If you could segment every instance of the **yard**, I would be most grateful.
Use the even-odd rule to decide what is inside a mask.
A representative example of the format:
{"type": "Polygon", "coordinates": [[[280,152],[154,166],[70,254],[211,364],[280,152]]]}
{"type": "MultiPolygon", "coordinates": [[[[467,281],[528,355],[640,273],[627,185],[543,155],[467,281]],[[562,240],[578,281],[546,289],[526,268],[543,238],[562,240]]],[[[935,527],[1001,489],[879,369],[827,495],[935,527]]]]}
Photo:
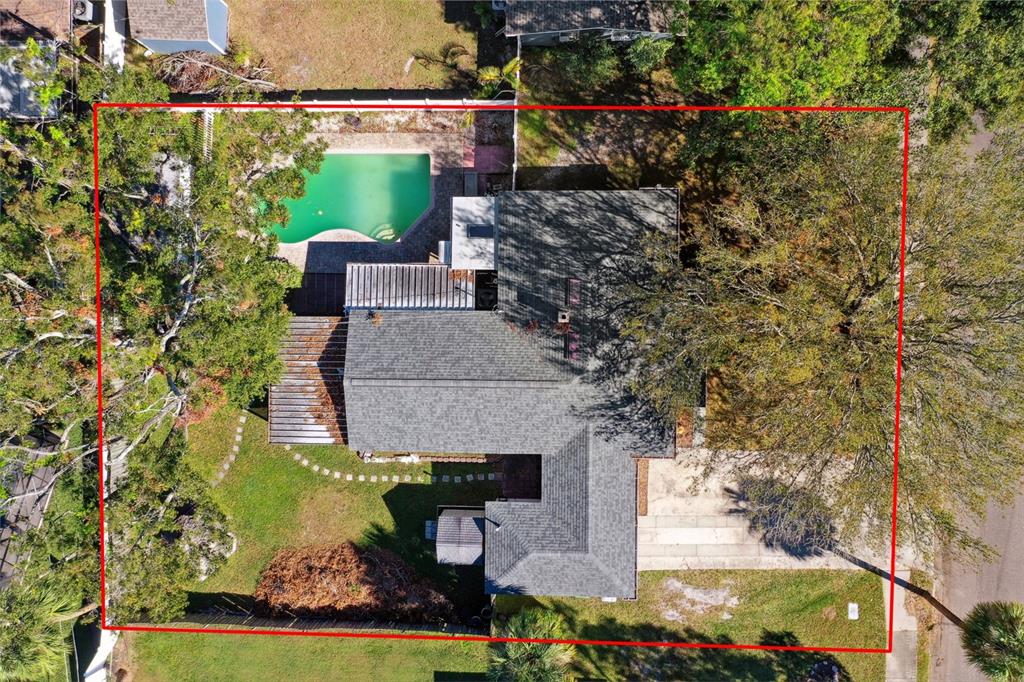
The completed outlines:
{"type": "MultiPolygon", "coordinates": [[[[865,572],[810,570],[785,571],[700,571],[639,573],[638,600],[613,603],[569,598],[498,597],[496,611],[507,614],[524,607],[544,606],[562,612],[572,638],[606,640],[659,641],[884,648],[886,638],[882,583],[878,577],[865,572]],[[859,621],[847,620],[847,602],[860,603],[859,621]]],[[[580,646],[575,660],[578,675],[611,680],[643,679],[655,672],[668,679],[714,679],[723,670],[729,670],[737,679],[760,680],[792,679],[829,655],[810,652],[796,652],[580,646]]],[[[884,656],[879,654],[837,654],[835,660],[846,672],[847,680],[871,682],[884,678],[884,656]]]]}
{"type": "MultiPolygon", "coordinates": [[[[266,422],[250,413],[242,429],[239,453],[221,482],[211,490],[238,538],[238,550],[216,574],[196,586],[192,601],[199,605],[219,595],[252,595],[262,571],[280,548],[354,541],[360,547],[391,549],[419,574],[434,580],[457,604],[475,613],[484,601],[482,567],[444,567],[437,564],[433,543],[424,539],[424,522],[435,517],[438,504],[479,505],[498,496],[498,484],[488,481],[454,482],[456,476],[490,471],[484,464],[366,464],[342,446],[286,446],[268,444],[266,422]],[[451,482],[430,484],[431,475],[448,476],[451,482]],[[340,478],[323,475],[323,469],[339,472],[340,478]]],[[[212,481],[230,452],[242,412],[226,408],[188,430],[191,464],[207,479],[212,481]]]]}
{"type": "Polygon", "coordinates": [[[376,679],[398,682],[425,682],[441,679],[468,679],[466,673],[480,673],[486,670],[488,649],[485,643],[300,637],[273,637],[252,635],[228,636],[209,634],[181,634],[129,633],[126,646],[119,643],[114,671],[120,667],[130,672],[130,676],[116,678],[125,682],[216,682],[232,680],[288,680],[292,682],[316,682],[332,679],[376,679]],[[463,675],[440,675],[441,671],[463,675]]]}
{"type": "Polygon", "coordinates": [[[475,30],[469,24],[473,15],[471,3],[443,3],[438,0],[391,0],[375,3],[328,0],[231,0],[230,39],[236,49],[264,59],[272,71],[271,80],[284,89],[390,89],[445,88],[459,85],[461,78],[475,70],[477,41],[475,30]],[[437,60],[416,60],[422,53],[436,58],[447,43],[457,43],[468,53],[458,60],[458,70],[448,68],[437,60]]]}
{"type": "MultiPolygon", "coordinates": [[[[517,151],[520,168],[517,183],[520,189],[633,188],[658,184],[672,187],[684,179],[678,153],[685,142],[684,128],[696,118],[692,112],[531,111],[520,112],[518,119],[519,141],[517,151]]],[[[522,74],[522,104],[683,104],[683,100],[668,69],[655,70],[644,82],[624,73],[587,90],[569,77],[559,63],[559,54],[567,48],[524,48],[522,74]]]]}

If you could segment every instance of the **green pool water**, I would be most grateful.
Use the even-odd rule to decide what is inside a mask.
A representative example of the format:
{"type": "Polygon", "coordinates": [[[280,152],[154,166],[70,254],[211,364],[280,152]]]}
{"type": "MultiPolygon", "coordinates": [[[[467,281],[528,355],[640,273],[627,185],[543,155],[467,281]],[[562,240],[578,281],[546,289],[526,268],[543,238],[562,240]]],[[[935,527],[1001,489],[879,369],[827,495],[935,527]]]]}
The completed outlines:
{"type": "Polygon", "coordinates": [[[344,228],[355,231],[379,241],[388,242],[398,240],[430,205],[430,162],[428,154],[363,154],[327,153],[318,174],[306,176],[306,194],[302,198],[283,202],[290,212],[290,221],[273,229],[283,243],[294,243],[304,241],[324,231],[344,228]]]}

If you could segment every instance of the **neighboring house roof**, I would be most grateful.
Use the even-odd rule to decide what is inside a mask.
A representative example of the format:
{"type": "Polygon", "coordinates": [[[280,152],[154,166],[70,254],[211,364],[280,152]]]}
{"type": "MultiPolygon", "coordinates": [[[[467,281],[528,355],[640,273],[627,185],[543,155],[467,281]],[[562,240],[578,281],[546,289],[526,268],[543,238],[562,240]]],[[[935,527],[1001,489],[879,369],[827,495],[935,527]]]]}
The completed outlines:
{"type": "Polygon", "coordinates": [[[622,285],[644,271],[642,240],[648,231],[669,231],[676,223],[677,199],[675,189],[614,192],[513,192],[499,195],[497,264],[500,311],[385,311],[375,320],[366,315],[350,316],[346,348],[345,395],[349,445],[354,449],[542,455],[541,500],[487,502],[485,573],[488,591],[559,595],[631,597],[635,595],[635,456],[670,456],[672,437],[665,421],[651,412],[628,391],[629,362],[619,334],[622,285]],[[556,324],[562,309],[570,311],[570,334],[556,324]]]}
{"type": "Polygon", "coordinates": [[[437,563],[461,565],[482,565],[484,558],[484,510],[480,508],[475,509],[447,508],[440,511],[435,535],[437,563]]]}
{"type": "Polygon", "coordinates": [[[170,51],[188,49],[203,49],[203,45],[209,45],[224,53],[227,47],[227,7],[223,0],[128,0],[128,14],[131,37],[159,51],[170,51]]]}
{"type": "Polygon", "coordinates": [[[71,24],[69,0],[17,0],[6,3],[9,9],[0,9],[0,42],[24,42],[29,36],[37,40],[56,40],[65,41],[69,37],[71,24]]]}
{"type": "Polygon", "coordinates": [[[671,33],[673,2],[668,0],[590,0],[507,0],[506,15],[506,35],[514,36],[562,31],[593,29],[604,29],[658,33],[671,33]]]}

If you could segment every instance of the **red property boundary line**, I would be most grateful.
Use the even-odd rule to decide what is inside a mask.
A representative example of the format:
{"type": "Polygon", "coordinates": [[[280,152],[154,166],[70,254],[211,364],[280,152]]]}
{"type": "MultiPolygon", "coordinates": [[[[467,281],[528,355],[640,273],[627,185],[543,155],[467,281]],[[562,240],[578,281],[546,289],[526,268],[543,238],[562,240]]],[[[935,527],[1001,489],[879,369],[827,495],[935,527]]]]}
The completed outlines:
{"type": "Polygon", "coordinates": [[[171,632],[383,639],[496,642],[519,642],[549,644],[568,643],[581,645],[757,650],[887,654],[893,651],[893,635],[896,559],[896,520],[898,493],[905,266],[909,156],[910,110],[904,107],[774,106],[607,105],[521,105],[443,104],[275,103],[134,103],[98,102],[92,108],[93,144],[94,215],[97,362],[98,372],[98,440],[103,444],[102,325],[100,234],[99,114],[101,109],[226,109],[395,110],[491,110],[502,111],[525,110],[582,111],[679,111],[716,112],[745,111],[764,112],[899,113],[903,115],[903,148],[901,190],[900,245],[895,381],[896,385],[894,421],[894,458],[889,579],[889,603],[886,648],[871,648],[820,646],[783,646],[689,642],[623,641],[491,637],[467,635],[299,631],[216,628],[179,628],[152,626],[116,626],[108,624],[106,615],[105,550],[104,479],[104,447],[99,448],[100,596],[102,629],[114,631],[171,632]]]}

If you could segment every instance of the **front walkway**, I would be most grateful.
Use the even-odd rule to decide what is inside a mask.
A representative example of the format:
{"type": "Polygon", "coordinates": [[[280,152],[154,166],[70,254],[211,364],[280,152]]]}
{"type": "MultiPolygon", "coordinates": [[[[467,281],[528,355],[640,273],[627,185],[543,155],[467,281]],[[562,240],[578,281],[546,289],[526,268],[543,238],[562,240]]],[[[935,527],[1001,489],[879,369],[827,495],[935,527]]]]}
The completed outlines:
{"type": "Polygon", "coordinates": [[[692,490],[692,485],[698,473],[689,461],[677,459],[649,460],[647,500],[647,515],[638,517],[638,570],[735,569],[811,569],[822,568],[849,569],[853,566],[846,560],[830,553],[814,557],[797,557],[780,550],[766,547],[758,536],[750,532],[745,518],[737,509],[727,491],[728,485],[714,478],[692,490]]]}
{"type": "MultiPolygon", "coordinates": [[[[906,608],[907,591],[897,583],[895,590],[895,609],[893,615],[893,650],[891,654],[886,655],[886,682],[917,682],[917,651],[918,641],[917,620],[906,608]]],[[[883,580],[882,587],[887,614],[889,606],[889,583],[883,580]]],[[[896,570],[896,579],[910,582],[910,570],[896,570]]]]}

